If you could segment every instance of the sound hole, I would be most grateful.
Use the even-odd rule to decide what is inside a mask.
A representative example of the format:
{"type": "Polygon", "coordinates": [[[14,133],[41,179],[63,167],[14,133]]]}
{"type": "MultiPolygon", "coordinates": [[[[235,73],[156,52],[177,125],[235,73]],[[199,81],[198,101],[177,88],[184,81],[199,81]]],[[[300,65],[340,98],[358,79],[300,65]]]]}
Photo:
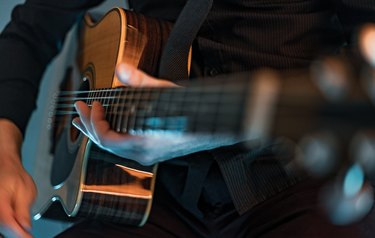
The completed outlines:
{"type": "MultiPolygon", "coordinates": [[[[71,117],[67,114],[58,114],[59,110],[66,109],[64,108],[58,110],[57,109],[54,110],[52,118],[52,131],[51,136],[52,142],[50,150],[51,154],[55,153],[56,146],[59,139],[63,133],[67,119],[71,117]]],[[[63,79],[61,84],[59,88],[60,92],[73,90],[72,81],[72,71],[73,71],[72,67],[69,67],[66,71],[63,79]]],[[[59,97],[55,98],[56,102],[55,107],[59,106],[59,102],[57,101],[59,97]]],[[[70,110],[68,107],[66,110],[70,110]]]]}
{"type": "MultiPolygon", "coordinates": [[[[61,110],[64,106],[55,107],[64,112],[69,112],[61,115],[57,113],[54,119],[55,125],[53,132],[53,137],[54,144],[52,148],[52,153],[54,156],[51,173],[51,178],[50,176],[52,186],[58,186],[62,184],[68,177],[74,165],[79,147],[79,143],[77,143],[80,134],[78,130],[73,126],[71,124],[72,119],[78,115],[74,111],[73,104],[77,97],[83,98],[87,97],[87,93],[83,93],[77,95],[73,93],[71,94],[67,93],[66,94],[67,90],[62,90],[60,95],[60,99],[58,102],[62,105],[66,105],[66,109],[61,110]]],[[[88,79],[82,83],[78,91],[88,91],[90,87],[88,79]]],[[[68,83],[67,85],[72,85],[68,83]]]]}

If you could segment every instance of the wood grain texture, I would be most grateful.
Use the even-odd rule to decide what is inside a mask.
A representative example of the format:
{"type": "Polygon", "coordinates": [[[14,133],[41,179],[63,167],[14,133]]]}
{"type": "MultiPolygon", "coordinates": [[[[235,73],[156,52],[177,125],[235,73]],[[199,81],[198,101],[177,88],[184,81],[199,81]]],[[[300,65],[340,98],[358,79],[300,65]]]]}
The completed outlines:
{"type": "MultiPolygon", "coordinates": [[[[115,73],[116,65],[125,62],[143,70],[149,74],[156,75],[162,50],[171,29],[171,24],[119,9],[113,9],[100,21],[96,24],[87,16],[85,20],[85,26],[82,31],[82,38],[78,61],[79,67],[85,77],[89,78],[92,89],[108,88],[122,86],[115,73]]],[[[143,225],[151,208],[152,196],[155,180],[156,166],[148,167],[138,165],[134,162],[109,154],[92,145],[85,149],[90,150],[86,157],[87,163],[85,180],[81,188],[83,193],[78,216],[88,217],[133,225],[143,225]]]]}

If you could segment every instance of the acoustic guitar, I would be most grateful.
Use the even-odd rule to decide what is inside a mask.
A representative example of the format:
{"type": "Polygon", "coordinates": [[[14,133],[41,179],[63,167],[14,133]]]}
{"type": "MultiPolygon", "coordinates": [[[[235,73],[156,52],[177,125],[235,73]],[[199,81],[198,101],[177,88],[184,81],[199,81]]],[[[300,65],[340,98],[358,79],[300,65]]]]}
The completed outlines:
{"type": "MultiPolygon", "coordinates": [[[[197,135],[213,140],[225,137],[228,145],[242,140],[266,138],[268,136],[284,136],[296,141],[312,133],[323,131],[328,131],[340,137],[343,143],[338,155],[351,146],[353,137],[363,130],[374,130],[375,112],[373,103],[360,87],[352,87],[347,96],[339,100],[328,100],[318,85],[311,78],[321,78],[321,71],[314,77],[309,72],[295,73],[284,75],[268,71],[219,77],[214,80],[193,80],[178,88],[135,88],[123,87],[115,73],[116,65],[123,62],[133,65],[151,75],[157,75],[160,56],[172,27],[170,23],[145,17],[116,7],[108,13],[100,21],[96,22],[86,15],[81,31],[79,49],[77,53],[76,67],[69,73],[54,98],[50,100],[50,111],[46,129],[51,141],[44,156],[40,156],[33,177],[38,189],[37,199],[32,209],[33,219],[38,219],[47,211],[54,201],[60,201],[65,214],[69,217],[85,217],[138,226],[142,226],[146,221],[151,209],[157,166],[143,166],[131,160],[117,156],[99,148],[72,126],[71,121],[76,115],[73,105],[76,100],[83,100],[89,105],[98,100],[105,107],[107,119],[113,130],[122,133],[150,136],[154,135],[167,136],[181,140],[186,136],[197,135]]],[[[313,150],[309,157],[313,158],[317,156],[313,150]]],[[[353,164],[353,160],[342,164],[353,164]]],[[[285,165],[289,168],[295,162],[285,165]]],[[[209,149],[203,145],[201,149],[209,149]]],[[[373,76],[369,81],[373,82],[373,76]]]]}
{"type": "Polygon", "coordinates": [[[148,18],[116,7],[108,13],[99,21],[95,23],[90,16],[86,16],[81,30],[79,49],[77,55],[77,68],[71,71],[79,71],[68,75],[78,75],[78,77],[66,77],[59,91],[51,101],[48,124],[46,128],[49,132],[51,142],[48,155],[38,164],[33,176],[38,189],[38,195],[32,210],[34,219],[40,218],[48,209],[54,201],[59,201],[68,217],[86,217],[131,225],[142,226],[146,221],[151,208],[157,166],[143,166],[134,161],[119,157],[99,148],[73,127],[70,122],[76,115],[73,105],[76,100],[83,100],[89,105],[94,101],[100,101],[106,110],[106,117],[114,131],[147,136],[151,134],[172,135],[179,137],[186,135],[202,135],[241,138],[245,135],[253,134],[259,136],[267,126],[271,105],[275,97],[277,85],[275,77],[267,77],[260,80],[240,80],[236,83],[232,81],[220,83],[193,82],[186,87],[176,88],[135,88],[123,87],[115,73],[116,65],[123,62],[133,65],[151,75],[156,75],[160,56],[172,26],[170,23],[148,18]]]}

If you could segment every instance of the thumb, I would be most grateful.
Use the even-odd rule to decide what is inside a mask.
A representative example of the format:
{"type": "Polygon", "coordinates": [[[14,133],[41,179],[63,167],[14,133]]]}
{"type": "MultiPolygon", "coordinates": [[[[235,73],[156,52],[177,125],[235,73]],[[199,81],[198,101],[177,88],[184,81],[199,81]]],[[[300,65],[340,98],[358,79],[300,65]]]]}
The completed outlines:
{"type": "Polygon", "coordinates": [[[375,24],[366,24],[361,30],[359,37],[359,45],[362,55],[365,57],[369,64],[375,67],[375,44],[374,46],[375,38],[375,24]]]}
{"type": "Polygon", "coordinates": [[[158,79],[151,76],[138,69],[133,66],[128,64],[123,63],[118,65],[116,69],[116,73],[120,81],[127,86],[134,87],[177,87],[179,86],[170,81],[166,80],[158,79]]]}

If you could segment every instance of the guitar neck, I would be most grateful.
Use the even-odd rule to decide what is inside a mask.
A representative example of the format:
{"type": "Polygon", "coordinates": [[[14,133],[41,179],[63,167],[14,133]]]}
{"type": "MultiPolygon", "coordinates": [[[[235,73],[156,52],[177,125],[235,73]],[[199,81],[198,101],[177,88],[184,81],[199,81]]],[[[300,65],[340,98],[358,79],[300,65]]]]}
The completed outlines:
{"type": "Polygon", "coordinates": [[[82,91],[63,91],[59,94],[55,111],[56,115],[76,114],[73,108],[73,101],[85,101],[90,107],[95,100],[104,105],[106,117],[112,129],[118,132],[136,134],[163,132],[215,135],[245,136],[246,138],[267,136],[270,128],[276,100],[278,96],[279,80],[271,74],[265,74],[261,77],[250,77],[248,73],[229,78],[225,77],[208,82],[189,82],[189,87],[161,88],[132,88],[128,87],[106,88],[82,91]]]}
{"type": "Polygon", "coordinates": [[[242,122],[246,92],[246,87],[239,85],[218,85],[206,87],[172,88],[130,88],[100,89],[89,92],[86,101],[90,106],[94,101],[98,101],[104,106],[107,119],[114,130],[121,132],[140,134],[150,132],[160,131],[194,133],[240,133],[242,122]]]}

